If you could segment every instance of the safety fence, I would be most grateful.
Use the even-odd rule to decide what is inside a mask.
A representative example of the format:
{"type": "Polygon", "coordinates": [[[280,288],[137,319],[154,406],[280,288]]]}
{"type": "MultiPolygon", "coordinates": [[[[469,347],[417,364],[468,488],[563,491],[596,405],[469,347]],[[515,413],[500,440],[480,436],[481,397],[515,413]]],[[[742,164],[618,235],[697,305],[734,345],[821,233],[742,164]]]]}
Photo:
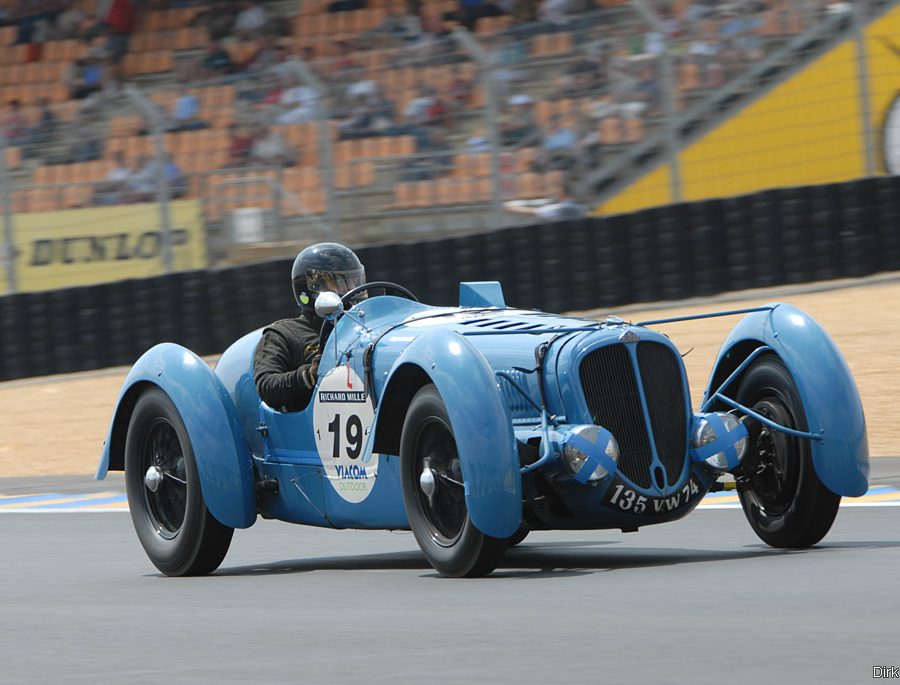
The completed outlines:
{"type": "MultiPolygon", "coordinates": [[[[833,185],[780,189],[747,196],[676,205],[613,217],[582,219],[430,241],[374,245],[357,250],[371,280],[391,280],[407,286],[424,302],[450,306],[457,302],[459,280],[500,280],[509,305],[553,311],[572,311],[642,302],[712,295],[723,291],[860,276],[900,268],[900,177],[886,177],[833,185]]],[[[114,283],[0,297],[0,380],[130,364],[155,342],[175,341],[201,354],[218,353],[243,334],[277,319],[294,315],[289,283],[291,259],[279,259],[238,267],[190,271],[114,283]]]]}

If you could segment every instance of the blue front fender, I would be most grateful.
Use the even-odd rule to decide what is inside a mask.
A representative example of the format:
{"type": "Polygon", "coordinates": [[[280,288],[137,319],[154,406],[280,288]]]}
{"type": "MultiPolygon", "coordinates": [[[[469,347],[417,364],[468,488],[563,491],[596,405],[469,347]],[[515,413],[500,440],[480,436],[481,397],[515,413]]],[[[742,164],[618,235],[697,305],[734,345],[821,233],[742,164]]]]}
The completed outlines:
{"type": "Polygon", "coordinates": [[[427,332],[417,337],[396,360],[391,373],[408,363],[418,366],[431,378],[446,406],[459,454],[465,485],[466,504],[472,523],[485,534],[500,538],[512,536],[520,526],[522,510],[521,481],[518,456],[510,413],[502,397],[492,369],[481,353],[467,340],[455,332],[442,329],[427,332]]]}
{"type": "Polygon", "coordinates": [[[802,310],[788,304],[773,304],[774,310],[748,314],[735,327],[723,343],[703,399],[716,391],[723,379],[756,347],[762,344],[770,346],[782,360],[790,372],[801,396],[810,432],[823,435],[824,440],[811,442],[813,464],[818,477],[831,491],[844,496],[862,496],[868,488],[869,460],[865,417],[857,388],[849,368],[834,342],[821,326],[802,310]]]}
{"type": "Polygon", "coordinates": [[[124,470],[125,439],[133,408],[142,390],[153,384],[165,392],[175,404],[186,426],[197,464],[204,501],[211,514],[224,525],[236,528],[248,528],[256,519],[255,485],[249,449],[242,433],[233,404],[221,382],[206,363],[191,351],[172,343],[164,343],[155,346],[142,355],[132,368],[123,385],[104,445],[96,478],[103,479],[109,470],[124,470]]]}

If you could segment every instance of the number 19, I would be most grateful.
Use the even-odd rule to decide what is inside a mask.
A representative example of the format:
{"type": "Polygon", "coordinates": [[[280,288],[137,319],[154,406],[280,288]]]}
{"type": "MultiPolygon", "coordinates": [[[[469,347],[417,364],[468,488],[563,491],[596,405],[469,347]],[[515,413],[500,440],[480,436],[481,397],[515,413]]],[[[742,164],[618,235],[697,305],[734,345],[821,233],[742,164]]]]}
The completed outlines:
{"type": "MultiPolygon", "coordinates": [[[[346,449],[347,456],[351,459],[355,459],[359,457],[362,447],[362,443],[363,431],[360,417],[352,413],[347,421],[345,432],[348,445],[346,449]]],[[[334,437],[332,458],[336,460],[340,458],[340,422],[341,418],[340,414],[336,414],[333,420],[328,425],[329,432],[333,433],[334,437]]]]}

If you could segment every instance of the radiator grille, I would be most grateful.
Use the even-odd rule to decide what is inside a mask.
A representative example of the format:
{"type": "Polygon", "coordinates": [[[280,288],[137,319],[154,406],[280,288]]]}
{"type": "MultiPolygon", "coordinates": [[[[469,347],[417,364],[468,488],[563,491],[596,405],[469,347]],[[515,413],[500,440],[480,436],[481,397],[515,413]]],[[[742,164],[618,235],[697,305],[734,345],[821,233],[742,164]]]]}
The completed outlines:
{"type": "Polygon", "coordinates": [[[687,445],[687,412],[684,399],[680,360],[671,348],[655,342],[640,342],[637,346],[638,365],[647,403],[657,454],[667,472],[669,486],[676,483],[683,469],[687,445]]]}
{"type": "Polygon", "coordinates": [[[643,385],[657,454],[667,473],[669,485],[675,485],[681,474],[687,454],[687,416],[679,358],[669,347],[655,342],[640,342],[636,348],[640,379],[636,376],[633,364],[625,344],[616,344],[599,348],[586,356],[580,367],[580,378],[585,397],[593,422],[610,430],[620,445],[619,468],[623,475],[640,487],[651,488],[652,452],[637,384],[639,379],[643,385]]]}
{"type": "Polygon", "coordinates": [[[616,344],[598,348],[586,356],[580,367],[580,377],[586,400],[593,422],[610,430],[618,441],[620,449],[619,470],[639,487],[650,488],[650,467],[652,460],[652,454],[643,418],[643,412],[632,363],[625,345],[616,344]]]}

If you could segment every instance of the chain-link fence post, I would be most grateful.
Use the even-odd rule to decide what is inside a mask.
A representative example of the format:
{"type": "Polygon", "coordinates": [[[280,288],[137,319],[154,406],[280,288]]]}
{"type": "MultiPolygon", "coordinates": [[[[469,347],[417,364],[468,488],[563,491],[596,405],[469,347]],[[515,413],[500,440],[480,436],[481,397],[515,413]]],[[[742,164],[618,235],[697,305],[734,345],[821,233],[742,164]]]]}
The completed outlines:
{"type": "Polygon", "coordinates": [[[851,3],[851,11],[853,15],[854,31],[854,40],[856,44],[856,63],[857,78],[859,85],[860,111],[864,147],[865,169],[866,176],[871,178],[875,173],[875,155],[871,111],[870,88],[868,58],[865,41],[866,12],[868,3],[863,0],[851,3]]]}
{"type": "Polygon", "coordinates": [[[7,158],[7,143],[4,131],[0,131],[0,175],[0,203],[2,207],[5,241],[0,262],[4,265],[7,277],[7,284],[8,294],[16,293],[17,287],[15,262],[16,252],[14,244],[13,221],[13,215],[11,201],[11,190],[7,158]]]}
{"type": "Polygon", "coordinates": [[[677,85],[672,62],[671,41],[665,25],[650,7],[646,0],[631,0],[633,4],[643,18],[660,37],[662,52],[660,56],[662,99],[667,155],[670,167],[670,178],[672,198],[672,202],[680,202],[682,198],[682,187],[679,160],[679,138],[676,118],[677,114],[676,100],[677,96],[677,85]]]}
{"type": "Polygon", "coordinates": [[[328,89],[307,63],[298,61],[293,62],[295,72],[305,85],[315,91],[316,95],[315,107],[318,130],[318,147],[320,167],[320,176],[324,186],[326,205],[326,221],[335,240],[340,241],[340,235],[335,198],[335,177],[333,151],[333,144],[330,127],[330,112],[328,100],[328,89]]]}
{"type": "Polygon", "coordinates": [[[164,141],[165,118],[162,111],[133,86],[129,86],[124,89],[125,93],[139,111],[147,125],[153,137],[157,169],[157,202],[159,207],[163,262],[165,273],[172,273],[174,269],[170,204],[170,191],[167,168],[167,157],[164,141]]]}
{"type": "Polygon", "coordinates": [[[466,28],[456,27],[451,34],[465,53],[477,64],[485,99],[485,108],[487,129],[490,146],[490,159],[492,183],[493,208],[498,222],[498,227],[503,225],[506,220],[503,209],[503,197],[500,161],[501,138],[498,127],[499,109],[496,97],[498,90],[495,82],[493,65],[489,56],[478,42],[466,28]]]}

